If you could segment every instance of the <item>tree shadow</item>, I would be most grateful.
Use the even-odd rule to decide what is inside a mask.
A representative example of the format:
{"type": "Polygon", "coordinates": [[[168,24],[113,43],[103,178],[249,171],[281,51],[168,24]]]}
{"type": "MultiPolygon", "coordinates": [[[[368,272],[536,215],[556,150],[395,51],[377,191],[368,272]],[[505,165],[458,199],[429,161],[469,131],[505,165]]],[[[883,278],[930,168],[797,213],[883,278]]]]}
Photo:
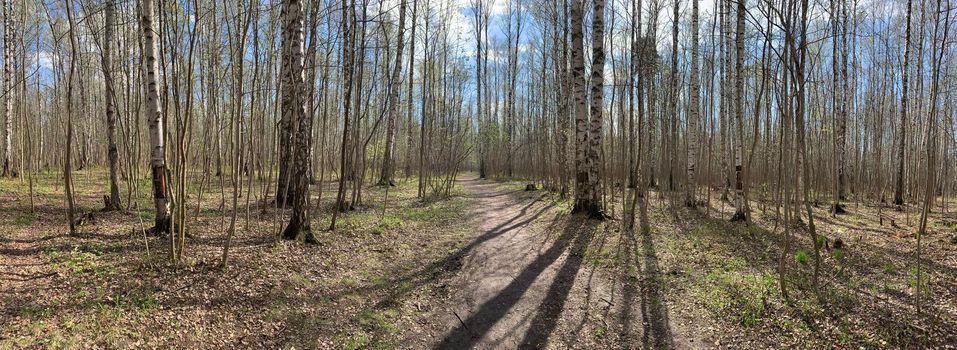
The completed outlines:
{"type": "MultiPolygon", "coordinates": [[[[392,279],[386,285],[390,287],[389,295],[377,303],[376,307],[384,307],[393,304],[403,296],[438,279],[446,273],[458,270],[462,265],[462,260],[476,247],[487,241],[537,220],[543,214],[555,206],[553,203],[543,206],[534,212],[530,212],[531,208],[540,201],[536,198],[523,206],[516,215],[476,237],[466,245],[443,257],[421,268],[392,279]]],[[[381,286],[361,286],[353,288],[344,289],[323,295],[324,298],[336,299],[348,295],[369,293],[381,289],[381,286]]],[[[494,211],[496,208],[485,208],[486,211],[494,211]]]]}
{"type": "Polygon", "coordinates": [[[0,281],[19,282],[23,282],[46,278],[56,275],[56,272],[37,273],[33,274],[14,272],[0,272],[0,281]]]}
{"type": "MultiPolygon", "coordinates": [[[[905,348],[957,343],[957,334],[949,330],[957,329],[957,315],[947,308],[933,305],[953,300],[952,292],[957,286],[953,279],[944,277],[957,275],[957,269],[926,255],[920,258],[926,282],[935,294],[923,302],[924,316],[916,322],[913,317],[916,292],[905,292],[907,288],[914,289],[913,278],[908,272],[887,272],[887,265],[912,265],[917,261],[913,253],[902,249],[899,244],[878,244],[891,235],[883,230],[857,226],[841,217],[834,219],[815,212],[815,223],[823,223],[849,229],[844,231],[819,225],[817,233],[832,239],[842,238],[844,243],[840,260],[835,257],[833,248],[822,247],[820,288],[824,301],[815,300],[810,280],[811,268],[806,265],[790,263],[785,278],[794,298],[805,305],[814,305],[806,310],[798,309],[792,304],[785,309],[772,312],[766,317],[789,313],[800,315],[805,325],[815,327],[818,323],[817,315],[836,323],[861,323],[861,328],[852,328],[848,331],[852,338],[877,338],[886,340],[890,346],[905,348]],[[862,236],[875,235],[876,240],[857,239],[862,236]],[[933,340],[929,343],[917,343],[921,337],[933,340]],[[927,333],[945,329],[944,334],[927,333]]],[[[782,248],[787,237],[782,227],[772,231],[759,224],[732,223],[722,218],[710,218],[689,210],[684,212],[679,225],[689,228],[680,232],[694,240],[698,240],[711,257],[725,257],[741,259],[752,273],[763,274],[778,279],[777,270],[782,248]]],[[[789,254],[801,250],[808,251],[813,249],[805,224],[792,227],[790,239],[793,243],[785,258],[792,259],[789,254]]],[[[709,269],[724,268],[710,264],[709,269]]]]}
{"type": "Polygon", "coordinates": [[[839,218],[833,219],[825,215],[819,215],[815,212],[815,220],[825,224],[836,226],[849,230],[863,231],[873,233],[879,234],[887,236],[890,236],[894,233],[887,229],[857,226],[847,223],[846,220],[842,220],[839,218]]]}
{"type": "MultiPolygon", "coordinates": [[[[612,278],[609,282],[610,294],[606,300],[599,289],[593,289],[595,279],[608,280],[602,276],[600,271],[603,267],[600,262],[592,264],[588,267],[587,278],[583,283],[585,287],[584,303],[581,307],[582,312],[582,316],[575,327],[571,334],[574,338],[579,338],[589,318],[591,311],[593,298],[597,298],[595,307],[601,314],[602,319],[608,319],[614,305],[615,295],[617,289],[620,281],[612,278]]],[[[593,230],[594,233],[588,245],[585,249],[589,252],[598,252],[599,258],[609,240],[609,236],[614,232],[620,232],[619,228],[610,228],[614,225],[608,225],[603,229],[597,230],[593,230]]],[[[614,245],[615,253],[613,256],[617,258],[621,256],[622,245],[620,240],[616,240],[614,245]]]]}
{"type": "Polygon", "coordinates": [[[639,264],[636,258],[635,253],[637,249],[637,243],[635,239],[635,233],[633,229],[622,230],[619,247],[619,254],[623,254],[621,260],[622,267],[619,279],[622,283],[622,295],[621,299],[623,304],[618,318],[621,326],[621,335],[623,339],[631,340],[633,336],[632,326],[634,317],[632,308],[630,302],[638,297],[638,288],[637,284],[638,280],[639,264]]]}
{"type": "Polygon", "coordinates": [[[460,196],[466,198],[476,199],[485,198],[483,199],[502,197],[524,192],[520,190],[510,190],[508,191],[504,191],[482,194],[470,194],[460,196]]]}
{"type": "Polygon", "coordinates": [[[592,236],[592,230],[586,229],[586,225],[594,225],[593,221],[575,224],[566,225],[562,233],[548,249],[540,254],[530,263],[500,292],[480,306],[477,311],[467,318],[461,321],[460,325],[451,331],[433,349],[460,349],[473,347],[500,320],[516,305],[538,277],[569,249],[569,255],[557,274],[544,299],[532,321],[531,325],[520,346],[525,347],[535,347],[545,342],[555,326],[582,262],[583,252],[592,236]]]}
{"type": "Polygon", "coordinates": [[[0,237],[0,243],[6,243],[31,244],[35,244],[49,241],[70,236],[65,233],[55,233],[38,237],[22,238],[16,238],[0,237]]]}
{"type": "MultiPolygon", "coordinates": [[[[646,230],[640,230],[641,244],[641,251],[640,256],[644,259],[638,266],[639,254],[635,254],[635,261],[640,277],[640,285],[639,289],[640,295],[640,307],[643,327],[641,340],[643,348],[672,348],[674,343],[667,308],[661,295],[662,283],[656,252],[651,232],[646,230]]],[[[635,245],[635,234],[629,234],[629,250],[636,250],[640,248],[635,245]]],[[[625,299],[626,302],[633,299],[625,299]]]]}
{"type": "Polygon", "coordinates": [[[574,285],[577,276],[582,264],[585,251],[593,237],[596,225],[595,221],[572,220],[565,228],[565,232],[575,236],[574,241],[568,251],[568,255],[556,275],[533,319],[528,330],[519,344],[523,347],[541,348],[546,345],[549,337],[557,325],[558,320],[571,289],[574,285]]]}

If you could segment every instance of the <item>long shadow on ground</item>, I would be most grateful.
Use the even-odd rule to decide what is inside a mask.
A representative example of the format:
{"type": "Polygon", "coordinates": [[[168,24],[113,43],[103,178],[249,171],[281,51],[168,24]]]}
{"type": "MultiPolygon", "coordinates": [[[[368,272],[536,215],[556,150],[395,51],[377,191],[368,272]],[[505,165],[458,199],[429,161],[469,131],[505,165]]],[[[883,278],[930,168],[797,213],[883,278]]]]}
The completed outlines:
{"type": "MultiPolygon", "coordinates": [[[[476,247],[484,242],[533,222],[555,205],[554,203],[545,206],[533,212],[529,210],[539,201],[540,196],[527,201],[515,216],[491,229],[487,230],[464,246],[423,267],[389,280],[387,285],[396,287],[393,294],[380,302],[378,306],[388,305],[403,294],[396,286],[405,285],[402,289],[407,291],[416,289],[434,281],[445,273],[454,271],[461,267],[461,260],[476,247]]],[[[380,290],[380,286],[369,285],[352,288],[346,288],[323,295],[323,298],[336,299],[346,295],[362,294],[380,290]]]]}
{"type": "MultiPolygon", "coordinates": [[[[640,268],[641,275],[640,296],[643,329],[642,338],[643,348],[673,348],[673,342],[667,309],[661,294],[661,286],[662,282],[658,265],[657,255],[650,231],[641,230],[641,254],[644,261],[640,268]]],[[[634,234],[629,236],[629,248],[634,246],[634,234]]]]}
{"type": "Polygon", "coordinates": [[[550,334],[556,327],[559,318],[583,261],[584,252],[594,235],[595,222],[590,220],[586,222],[569,223],[564,230],[575,236],[575,240],[569,250],[569,254],[564,263],[556,274],[555,278],[531,323],[530,327],[520,344],[524,347],[542,348],[546,345],[550,334]]]}
{"type": "Polygon", "coordinates": [[[558,272],[538,312],[534,317],[531,327],[525,335],[521,347],[534,347],[547,341],[548,336],[557,325],[557,321],[582,262],[583,252],[592,236],[589,226],[594,227],[594,223],[579,223],[567,225],[551,246],[534,260],[500,292],[480,306],[478,310],[467,319],[462,321],[461,325],[453,330],[440,342],[436,344],[435,349],[459,349],[472,347],[501,319],[518,303],[524,294],[537,278],[568,249],[569,256],[558,272]]]}

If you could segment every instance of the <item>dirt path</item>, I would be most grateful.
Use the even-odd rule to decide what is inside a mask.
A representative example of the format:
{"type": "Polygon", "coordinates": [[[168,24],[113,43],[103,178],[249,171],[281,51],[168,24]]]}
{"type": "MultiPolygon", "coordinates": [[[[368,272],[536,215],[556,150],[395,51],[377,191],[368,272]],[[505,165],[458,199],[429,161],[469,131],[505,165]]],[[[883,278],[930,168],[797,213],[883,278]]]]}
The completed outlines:
{"type": "MultiPolygon", "coordinates": [[[[462,261],[462,268],[452,282],[453,292],[444,328],[433,347],[437,349],[490,348],[592,348],[671,347],[674,343],[671,337],[666,315],[659,303],[629,302],[642,298],[651,300],[645,292],[656,288],[637,287],[637,281],[621,283],[603,277],[601,272],[586,262],[586,250],[604,242],[595,222],[559,214],[551,200],[543,200],[541,192],[504,191],[498,184],[475,179],[462,182],[475,200],[477,233],[462,261]]],[[[621,248],[635,252],[637,246],[621,248]]]]}

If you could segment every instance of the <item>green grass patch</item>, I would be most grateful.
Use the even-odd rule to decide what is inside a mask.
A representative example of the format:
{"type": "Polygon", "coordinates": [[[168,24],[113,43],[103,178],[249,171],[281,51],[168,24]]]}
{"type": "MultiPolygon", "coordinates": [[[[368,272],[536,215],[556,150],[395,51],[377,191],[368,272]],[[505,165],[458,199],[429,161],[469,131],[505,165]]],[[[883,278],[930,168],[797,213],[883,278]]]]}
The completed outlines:
{"type": "Polygon", "coordinates": [[[97,255],[91,252],[79,251],[74,249],[63,262],[61,262],[58,266],[61,270],[76,275],[82,274],[88,270],[94,269],[97,265],[97,260],[96,262],[97,255]]]}
{"type": "Polygon", "coordinates": [[[714,269],[705,276],[706,285],[699,287],[704,290],[699,292],[706,307],[713,313],[730,318],[744,327],[752,327],[761,323],[769,315],[769,300],[776,297],[779,292],[777,288],[777,281],[770,272],[753,274],[737,269],[722,269],[714,269]]]}
{"type": "Polygon", "coordinates": [[[920,274],[921,277],[919,283],[917,277],[917,270],[916,266],[911,268],[908,277],[908,285],[911,290],[915,290],[919,293],[926,297],[930,297],[933,293],[931,287],[930,289],[930,284],[933,278],[934,277],[925,270],[920,274]]]}
{"type": "Polygon", "coordinates": [[[589,248],[584,251],[583,258],[586,263],[597,267],[610,267],[616,265],[618,262],[618,257],[616,252],[609,250],[613,247],[605,245],[607,246],[600,247],[604,249],[597,249],[589,248]]]}
{"type": "Polygon", "coordinates": [[[376,225],[372,228],[371,233],[378,235],[381,235],[395,231],[402,228],[405,223],[402,219],[394,217],[388,217],[388,216],[380,219],[376,225]]]}
{"type": "Polygon", "coordinates": [[[315,285],[315,282],[307,277],[301,273],[297,272],[291,272],[287,278],[287,280],[291,286],[307,288],[310,288],[315,285]]]}
{"type": "Polygon", "coordinates": [[[802,249],[797,251],[796,250],[794,257],[796,262],[802,265],[807,265],[810,260],[810,255],[807,250],[802,249]]]}
{"type": "Polygon", "coordinates": [[[607,333],[608,328],[604,326],[600,326],[596,328],[592,331],[592,336],[595,340],[599,340],[605,337],[607,333]]]}
{"type": "Polygon", "coordinates": [[[11,225],[18,227],[27,227],[32,226],[35,222],[37,218],[36,214],[25,212],[21,212],[16,215],[11,221],[11,225]]]}
{"type": "Polygon", "coordinates": [[[359,317],[358,323],[365,331],[372,332],[381,332],[389,334],[397,332],[397,328],[393,321],[398,317],[398,310],[390,308],[382,311],[370,310],[364,311],[359,317]]]}
{"type": "Polygon", "coordinates": [[[359,285],[359,280],[354,277],[350,275],[344,275],[340,278],[339,283],[341,286],[351,288],[356,286],[359,285]]]}
{"type": "Polygon", "coordinates": [[[132,299],[132,304],[136,309],[140,311],[147,312],[155,310],[159,308],[160,304],[153,294],[146,294],[144,295],[137,296],[132,299]]]}
{"type": "Polygon", "coordinates": [[[344,337],[340,337],[342,345],[342,349],[347,350],[355,350],[368,348],[371,343],[370,337],[366,334],[362,333],[356,335],[344,337]]]}
{"type": "Polygon", "coordinates": [[[892,263],[888,262],[883,265],[882,270],[884,274],[893,275],[897,273],[897,269],[895,265],[892,263]]]}

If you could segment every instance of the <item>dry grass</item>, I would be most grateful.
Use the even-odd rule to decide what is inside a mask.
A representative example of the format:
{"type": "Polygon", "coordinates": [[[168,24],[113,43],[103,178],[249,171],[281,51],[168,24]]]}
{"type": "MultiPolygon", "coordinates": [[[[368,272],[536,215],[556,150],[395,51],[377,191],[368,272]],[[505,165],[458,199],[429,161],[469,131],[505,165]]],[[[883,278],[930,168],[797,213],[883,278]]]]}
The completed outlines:
{"type": "MultiPolygon", "coordinates": [[[[228,270],[219,267],[225,235],[218,187],[207,193],[198,216],[191,219],[189,230],[195,237],[188,240],[183,265],[170,267],[166,254],[167,239],[143,236],[141,229],[153,219],[149,210],[103,213],[94,211],[101,205],[104,172],[79,172],[76,183],[79,211],[94,212],[95,221],[80,228],[81,235],[68,236],[60,181],[55,173],[43,176],[37,184],[36,212],[31,214],[26,185],[10,179],[0,180],[0,279],[0,292],[0,348],[175,347],[179,348],[264,347],[335,348],[388,347],[398,339],[398,325],[416,312],[410,310],[446,274],[442,259],[453,248],[462,244],[467,231],[466,198],[424,202],[415,199],[415,183],[403,181],[389,192],[389,207],[382,217],[383,187],[365,188],[366,206],[342,216],[337,232],[318,232],[318,246],[274,240],[283,212],[252,199],[248,224],[243,197],[228,270]]],[[[330,212],[319,211],[313,228],[326,228],[330,212]]],[[[326,191],[321,208],[329,208],[330,190],[326,191]]],[[[145,193],[137,207],[150,208],[145,193]]],[[[191,213],[196,200],[195,192],[189,197],[191,213]]]]}
{"type": "MultiPolygon", "coordinates": [[[[222,207],[218,181],[213,181],[197,217],[192,218],[185,262],[176,268],[167,264],[165,239],[143,236],[140,230],[153,218],[148,209],[107,213],[95,212],[101,205],[103,171],[95,170],[77,175],[78,205],[83,212],[94,212],[95,222],[82,227],[80,236],[67,236],[61,182],[56,173],[43,176],[36,188],[35,212],[31,214],[26,185],[14,179],[0,180],[0,348],[176,347],[181,348],[221,348],[225,347],[372,348],[414,347],[440,338],[428,317],[440,313],[451,292],[448,282],[461,263],[456,253],[474,234],[468,196],[424,202],[415,199],[415,181],[402,181],[390,191],[390,206],[381,217],[382,187],[365,188],[366,206],[345,215],[336,232],[318,232],[319,245],[275,241],[284,213],[251,197],[247,224],[243,197],[229,270],[218,265],[224,241],[223,217],[230,206],[222,207]]],[[[573,343],[615,348],[637,345],[648,333],[664,333],[666,343],[681,347],[788,348],[897,348],[954,347],[957,340],[957,213],[933,212],[929,232],[923,239],[922,282],[917,285],[915,259],[917,212],[912,206],[905,213],[884,208],[884,225],[879,224],[876,206],[848,202],[848,214],[832,217],[823,205],[814,210],[818,230],[831,242],[840,238],[846,247],[822,251],[821,299],[811,289],[811,243],[802,227],[793,231],[791,251],[785,252],[790,299],[780,295],[777,266],[785,237],[772,207],[754,203],[754,225],[730,224],[731,206],[716,200],[706,209],[673,208],[656,192],[651,203],[652,234],[645,236],[624,231],[616,218],[596,226],[582,256],[588,280],[602,280],[614,307],[597,297],[584,303],[588,308],[570,313],[586,320],[582,329],[557,329],[565,335],[554,339],[589,339],[573,343]],[[916,294],[922,293],[923,314],[915,313],[916,294]]],[[[567,203],[548,195],[545,200],[555,202],[534,226],[549,238],[550,222],[566,222],[567,203]]],[[[516,181],[497,184],[522,199],[525,183],[516,181]]],[[[319,210],[314,227],[325,228],[329,211],[319,210]]],[[[330,208],[331,190],[326,190],[320,208],[330,208]]],[[[139,200],[138,208],[150,208],[145,193],[139,200]]],[[[189,199],[191,213],[196,199],[194,191],[189,199]]]]}

